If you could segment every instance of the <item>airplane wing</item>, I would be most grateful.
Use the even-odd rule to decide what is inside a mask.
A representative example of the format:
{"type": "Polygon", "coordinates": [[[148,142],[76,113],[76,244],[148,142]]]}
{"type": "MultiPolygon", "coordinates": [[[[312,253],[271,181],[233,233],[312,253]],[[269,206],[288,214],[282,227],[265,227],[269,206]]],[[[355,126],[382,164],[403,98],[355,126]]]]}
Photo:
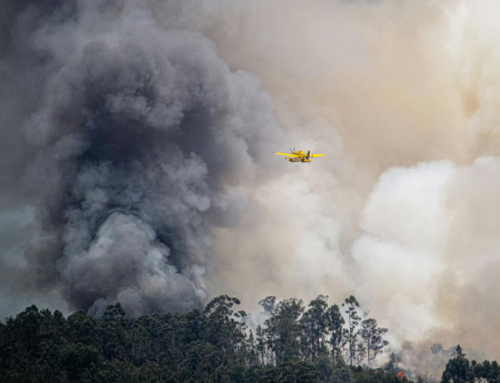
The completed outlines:
{"type": "Polygon", "coordinates": [[[326,156],[324,154],[310,154],[310,157],[319,157],[326,156]]]}
{"type": "Polygon", "coordinates": [[[273,152],[274,154],[279,155],[283,155],[289,157],[303,157],[303,155],[299,155],[288,153],[273,152]]]}

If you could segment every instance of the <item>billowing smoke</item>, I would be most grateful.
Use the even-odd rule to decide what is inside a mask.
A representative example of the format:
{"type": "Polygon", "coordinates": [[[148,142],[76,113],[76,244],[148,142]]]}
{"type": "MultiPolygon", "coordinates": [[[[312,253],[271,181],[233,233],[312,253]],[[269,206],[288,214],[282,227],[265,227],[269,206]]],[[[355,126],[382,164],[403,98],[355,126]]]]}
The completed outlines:
{"type": "Polygon", "coordinates": [[[414,355],[403,359],[407,368],[428,366],[427,376],[439,376],[445,357],[433,364],[430,345],[441,342],[446,349],[457,344],[485,353],[480,356],[499,359],[500,347],[490,340],[500,335],[497,320],[499,312],[494,285],[498,279],[498,180],[499,131],[498,96],[500,52],[495,42],[499,25],[492,20],[499,10],[496,3],[486,0],[473,5],[463,1],[318,1],[241,2],[231,9],[241,17],[228,18],[221,28],[208,27],[230,64],[256,73],[271,94],[281,121],[295,141],[327,153],[326,162],[315,161],[313,169],[292,169],[256,190],[262,218],[248,213],[245,225],[216,237],[217,256],[227,265],[222,291],[236,287],[237,295],[249,301],[253,294],[245,286],[258,286],[263,294],[314,296],[323,292],[338,302],[352,291],[379,322],[389,328],[393,352],[401,351],[402,344],[413,344],[414,355]]]}
{"type": "MultiPolygon", "coordinates": [[[[16,77],[32,70],[45,77],[36,83],[38,94],[18,127],[4,126],[5,130],[17,128],[26,140],[29,152],[21,178],[15,180],[25,191],[37,213],[37,237],[26,254],[27,266],[17,272],[15,284],[28,284],[34,289],[60,288],[72,308],[85,308],[97,312],[109,302],[120,300],[131,315],[154,311],[186,310],[198,307],[207,300],[206,269],[211,257],[211,240],[206,223],[208,210],[218,225],[224,225],[239,201],[226,196],[227,188],[243,179],[253,180],[257,157],[261,151],[272,151],[271,142],[282,134],[272,114],[269,100],[254,77],[242,71],[232,71],[218,56],[213,42],[193,30],[163,28],[156,24],[150,7],[139,2],[77,1],[27,4],[14,14],[4,64],[16,77]]],[[[14,88],[11,96],[23,103],[24,92],[14,88]]]]}
{"type": "Polygon", "coordinates": [[[0,20],[1,210],[2,313],[10,314],[34,299],[55,305],[66,302],[70,308],[88,308],[98,313],[107,302],[122,301],[131,315],[162,310],[185,310],[199,306],[218,293],[234,294],[250,305],[269,295],[309,299],[323,293],[336,303],[353,293],[382,325],[389,328],[393,351],[405,353],[403,361],[408,367],[429,365],[438,372],[444,358],[433,364],[430,344],[441,343],[446,350],[457,343],[500,359],[500,347],[490,340],[499,335],[496,284],[500,270],[498,262],[500,142],[499,86],[498,4],[491,0],[470,3],[460,0],[433,1],[231,0],[134,0],[3,2],[0,20]],[[286,151],[291,146],[328,155],[297,167],[271,155],[273,150],[286,151]]]}

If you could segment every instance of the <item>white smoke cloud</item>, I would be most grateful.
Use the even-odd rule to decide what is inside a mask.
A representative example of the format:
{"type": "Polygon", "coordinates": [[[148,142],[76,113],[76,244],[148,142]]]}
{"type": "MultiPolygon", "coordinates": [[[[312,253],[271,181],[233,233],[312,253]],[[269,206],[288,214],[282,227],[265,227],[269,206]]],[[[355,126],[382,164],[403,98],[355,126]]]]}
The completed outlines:
{"type": "MultiPolygon", "coordinates": [[[[380,176],[378,182],[365,205],[362,223],[363,235],[353,244],[352,253],[358,263],[363,282],[357,286],[359,295],[370,304],[374,317],[383,318],[396,340],[405,339],[417,344],[426,339],[451,345],[458,343],[482,351],[482,357],[494,357],[499,352],[489,339],[497,333],[494,287],[499,270],[498,249],[498,222],[497,201],[500,190],[500,163],[499,158],[478,158],[472,165],[456,166],[447,161],[419,164],[413,167],[390,169],[380,176]]],[[[420,373],[436,374],[445,361],[426,369],[425,364],[418,363],[420,373]]],[[[424,353],[421,358],[430,358],[424,353]]]]}
{"type": "Polygon", "coordinates": [[[361,296],[368,299],[374,316],[387,318],[390,324],[391,331],[408,340],[415,341],[424,338],[429,328],[440,324],[439,317],[435,317],[432,312],[433,297],[439,285],[439,278],[445,267],[446,263],[444,258],[446,239],[452,217],[446,207],[447,195],[447,186],[457,169],[449,162],[421,163],[412,168],[392,168],[381,175],[365,205],[362,222],[363,234],[353,245],[352,253],[359,265],[362,275],[361,296]]]}
{"type": "MultiPolygon", "coordinates": [[[[215,236],[220,261],[221,292],[232,288],[241,297],[272,294],[281,296],[298,295],[307,299],[323,292],[338,302],[352,289],[379,322],[390,328],[393,347],[396,351],[404,340],[442,342],[447,348],[457,343],[486,352],[488,358],[498,358],[500,350],[486,338],[498,333],[494,320],[497,314],[492,283],[497,279],[496,184],[494,158],[474,160],[478,157],[498,155],[497,120],[498,46],[493,42],[498,33],[498,24],[491,21],[497,7],[491,0],[473,4],[461,1],[431,2],[301,2],[241,2],[242,11],[231,9],[241,17],[229,18],[220,28],[206,27],[231,65],[255,72],[272,95],[279,116],[293,141],[332,155],[304,170],[284,168],[284,174],[271,182],[280,188],[275,199],[270,187],[254,189],[264,209],[250,215],[242,229],[215,236]],[[326,226],[328,241],[333,244],[324,254],[316,241],[326,226]],[[309,185],[320,209],[301,193],[303,183],[309,185]],[[295,258],[301,258],[301,273],[293,269],[295,258]],[[340,224],[325,226],[323,216],[340,224]],[[303,246],[315,250],[304,254],[303,246]]],[[[417,365],[416,359],[432,359],[423,352],[407,363],[417,365]]],[[[443,368],[442,359],[431,368],[443,368]]]]}

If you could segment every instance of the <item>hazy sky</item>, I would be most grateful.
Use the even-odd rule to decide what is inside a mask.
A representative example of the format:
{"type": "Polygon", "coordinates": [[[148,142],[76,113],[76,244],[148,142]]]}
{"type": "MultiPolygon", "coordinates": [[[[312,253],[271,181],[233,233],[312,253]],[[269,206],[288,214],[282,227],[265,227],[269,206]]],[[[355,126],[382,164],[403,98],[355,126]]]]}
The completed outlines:
{"type": "Polygon", "coordinates": [[[499,5],[494,0],[467,1],[204,0],[87,0],[62,2],[44,1],[0,2],[4,14],[0,18],[0,277],[0,315],[13,315],[30,303],[69,310],[84,308],[98,313],[106,303],[121,300],[132,315],[159,310],[184,310],[199,307],[219,292],[240,297],[250,311],[266,295],[310,299],[322,293],[338,303],[351,293],[386,328],[395,351],[404,345],[440,342],[447,348],[458,343],[500,359],[500,346],[491,340],[500,337],[500,298],[496,288],[500,273],[500,84],[499,5]],[[271,153],[295,148],[327,154],[309,164],[291,164],[271,153]]]}

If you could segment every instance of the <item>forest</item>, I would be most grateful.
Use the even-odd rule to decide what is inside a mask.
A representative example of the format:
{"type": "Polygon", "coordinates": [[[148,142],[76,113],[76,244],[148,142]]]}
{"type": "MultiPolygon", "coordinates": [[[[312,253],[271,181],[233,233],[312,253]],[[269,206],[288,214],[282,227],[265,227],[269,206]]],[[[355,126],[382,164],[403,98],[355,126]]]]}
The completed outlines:
{"type": "MultiPolygon", "coordinates": [[[[358,302],[354,296],[345,299],[342,305],[329,305],[326,296],[319,296],[306,306],[297,298],[278,300],[272,296],[263,299],[260,304],[267,316],[262,326],[251,329],[248,323],[248,315],[235,307],[241,303],[237,298],[222,295],[209,302],[203,311],[195,310],[185,313],[169,313],[145,315],[135,319],[127,316],[120,303],[108,306],[102,317],[96,318],[80,310],[66,317],[59,311],[40,310],[35,306],[28,307],[23,312],[0,323],[0,382],[298,382],[390,382],[411,381],[400,367],[396,355],[390,354],[389,361],[381,367],[371,368],[378,356],[388,350],[388,343],[383,337],[389,330],[379,327],[374,318],[362,319],[358,302]]],[[[500,368],[496,362],[469,363],[461,347],[457,347],[442,376],[442,382],[500,382],[500,368]]]]}

